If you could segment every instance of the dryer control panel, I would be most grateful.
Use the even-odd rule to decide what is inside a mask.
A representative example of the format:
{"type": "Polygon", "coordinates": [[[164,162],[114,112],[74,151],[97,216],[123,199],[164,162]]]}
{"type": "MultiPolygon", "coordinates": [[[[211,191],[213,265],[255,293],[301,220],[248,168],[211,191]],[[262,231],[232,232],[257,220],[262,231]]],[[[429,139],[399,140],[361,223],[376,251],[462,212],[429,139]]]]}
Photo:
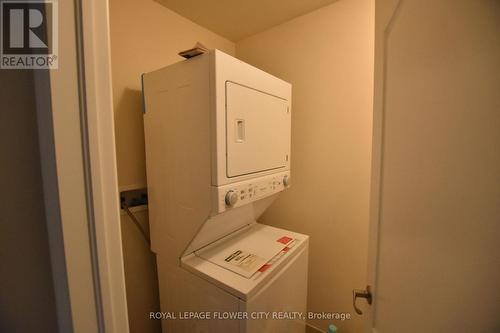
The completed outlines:
{"type": "Polygon", "coordinates": [[[236,208],[279,192],[280,192],[291,185],[290,171],[287,171],[249,180],[217,187],[213,187],[213,195],[217,198],[213,213],[221,213],[230,209],[236,208]]]}

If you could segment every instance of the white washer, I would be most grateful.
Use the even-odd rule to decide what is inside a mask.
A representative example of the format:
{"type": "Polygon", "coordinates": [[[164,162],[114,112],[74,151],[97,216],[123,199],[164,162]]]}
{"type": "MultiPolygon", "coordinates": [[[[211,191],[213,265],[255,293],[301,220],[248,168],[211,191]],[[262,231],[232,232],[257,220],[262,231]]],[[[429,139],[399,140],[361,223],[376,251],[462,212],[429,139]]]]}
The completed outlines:
{"type": "Polygon", "coordinates": [[[257,218],[268,208],[279,193],[290,186],[291,85],[286,82],[219,51],[215,50],[142,76],[145,112],[144,117],[150,221],[152,249],[157,255],[161,310],[169,315],[162,323],[163,332],[305,332],[303,316],[306,309],[308,236],[256,223],[257,218]]]}
{"type": "Polygon", "coordinates": [[[304,321],[298,313],[305,315],[306,311],[307,289],[308,236],[256,223],[251,225],[236,233],[204,248],[182,259],[183,267],[227,292],[239,300],[238,310],[247,314],[249,320],[240,321],[239,332],[304,332],[304,321]],[[262,311],[269,316],[268,320],[255,320],[262,311]]]}

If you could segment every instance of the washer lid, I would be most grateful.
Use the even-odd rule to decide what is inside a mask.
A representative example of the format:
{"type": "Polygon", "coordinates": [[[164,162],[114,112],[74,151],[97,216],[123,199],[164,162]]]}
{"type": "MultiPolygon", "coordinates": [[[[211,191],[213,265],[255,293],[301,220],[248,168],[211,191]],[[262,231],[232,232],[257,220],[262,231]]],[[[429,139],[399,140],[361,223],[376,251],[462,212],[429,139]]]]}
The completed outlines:
{"type": "MultiPolygon", "coordinates": [[[[254,223],[206,247],[181,258],[181,266],[194,274],[198,275],[239,298],[246,300],[266,286],[269,281],[292,264],[299,254],[307,250],[309,236],[265,225],[254,223]],[[224,260],[241,248],[243,252],[243,246],[247,247],[246,251],[263,259],[273,257],[258,268],[260,261],[255,260],[256,265],[249,263],[252,269],[247,269],[224,260]],[[292,238],[291,242],[288,238],[292,238]]],[[[237,261],[242,262],[244,256],[237,261]]],[[[246,260],[251,261],[251,257],[246,260]]]]}
{"type": "Polygon", "coordinates": [[[255,227],[245,232],[244,232],[224,238],[219,241],[201,249],[195,252],[196,255],[215,264],[240,275],[246,278],[250,278],[262,267],[272,259],[290,246],[295,241],[291,232],[282,229],[255,227]]]}

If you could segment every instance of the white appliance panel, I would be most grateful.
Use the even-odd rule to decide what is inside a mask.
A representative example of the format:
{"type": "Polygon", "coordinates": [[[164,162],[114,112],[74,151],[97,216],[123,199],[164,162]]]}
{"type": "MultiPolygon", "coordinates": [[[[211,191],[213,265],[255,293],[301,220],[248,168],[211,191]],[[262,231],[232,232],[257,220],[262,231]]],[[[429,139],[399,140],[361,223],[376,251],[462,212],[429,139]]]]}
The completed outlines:
{"type": "Polygon", "coordinates": [[[306,314],[307,308],[307,287],[308,265],[308,252],[307,249],[296,254],[292,260],[280,271],[275,274],[269,282],[255,295],[246,301],[240,300],[240,309],[249,313],[266,312],[270,314],[270,318],[266,320],[252,320],[240,321],[240,333],[268,333],[275,332],[302,333],[306,332],[306,328],[305,321],[299,318],[281,319],[274,318],[275,315],[286,313],[299,313],[306,314]]]}
{"type": "MultiPolygon", "coordinates": [[[[234,268],[230,268],[225,265],[221,265],[217,255],[217,249],[223,250],[229,248],[231,244],[222,239],[207,247],[207,254],[202,248],[201,250],[186,256],[181,259],[181,265],[186,269],[241,299],[246,300],[251,298],[275,276],[277,272],[281,271],[288,263],[296,258],[299,253],[308,252],[308,236],[290,231],[256,223],[227,236],[228,239],[235,238],[237,243],[242,246],[237,249],[254,251],[256,245],[269,243],[269,241],[275,242],[283,237],[288,237],[294,239],[282,245],[289,249],[283,254],[279,253],[266,263],[263,271],[259,271],[255,273],[249,278],[236,272],[234,268]],[[238,241],[248,236],[250,240],[238,241]]],[[[273,249],[266,245],[267,251],[274,253],[273,249]]],[[[278,252],[283,248],[280,244],[278,252]]]]}
{"type": "Polygon", "coordinates": [[[246,278],[250,278],[265,264],[269,262],[272,258],[276,256],[291,243],[294,241],[290,232],[281,229],[273,228],[252,228],[246,232],[240,233],[235,236],[231,236],[209,245],[202,249],[195,252],[196,255],[217,265],[240,275],[246,278]]]}
{"type": "Polygon", "coordinates": [[[234,82],[226,81],[226,117],[227,177],[234,177],[256,173],[269,170],[277,170],[287,167],[290,148],[290,119],[289,104],[287,100],[234,82]]]}

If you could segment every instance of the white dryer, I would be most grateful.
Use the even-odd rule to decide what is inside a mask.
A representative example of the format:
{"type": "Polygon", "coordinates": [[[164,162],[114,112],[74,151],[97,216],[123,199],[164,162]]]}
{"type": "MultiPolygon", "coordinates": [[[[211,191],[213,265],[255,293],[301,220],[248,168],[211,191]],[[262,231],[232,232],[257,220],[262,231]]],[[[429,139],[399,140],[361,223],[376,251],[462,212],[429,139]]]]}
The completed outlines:
{"type": "Polygon", "coordinates": [[[306,309],[307,285],[308,236],[257,223],[257,219],[281,192],[290,186],[291,84],[216,50],[201,55],[143,75],[144,117],[149,205],[152,250],[157,254],[161,309],[167,315],[162,324],[163,332],[305,332],[304,317],[306,309]]]}

